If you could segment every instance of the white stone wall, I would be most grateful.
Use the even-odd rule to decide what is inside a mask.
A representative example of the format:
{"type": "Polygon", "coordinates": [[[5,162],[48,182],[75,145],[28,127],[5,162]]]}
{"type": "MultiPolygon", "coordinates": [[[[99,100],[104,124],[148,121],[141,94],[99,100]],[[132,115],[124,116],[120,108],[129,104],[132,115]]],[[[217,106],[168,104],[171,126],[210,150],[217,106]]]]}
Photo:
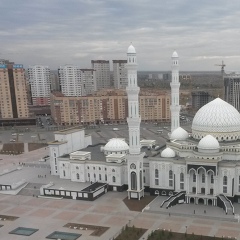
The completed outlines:
{"type": "Polygon", "coordinates": [[[58,157],[63,155],[67,153],[67,145],[65,144],[59,144],[57,145],[53,144],[53,145],[50,144],[49,146],[50,160],[51,174],[54,175],[59,175],[59,170],[58,157]]]}
{"type": "Polygon", "coordinates": [[[84,136],[84,148],[85,148],[90,145],[92,145],[92,136],[91,135],[88,135],[84,136]]]}
{"type": "Polygon", "coordinates": [[[86,175],[85,164],[86,166],[85,162],[81,163],[71,163],[70,169],[71,173],[71,181],[78,182],[86,182],[86,175]],[[79,180],[77,177],[78,175],[76,174],[79,174],[79,180]]]}
{"type": "Polygon", "coordinates": [[[68,160],[66,161],[59,161],[59,166],[60,178],[65,179],[71,179],[71,166],[69,161],[68,160]]]}

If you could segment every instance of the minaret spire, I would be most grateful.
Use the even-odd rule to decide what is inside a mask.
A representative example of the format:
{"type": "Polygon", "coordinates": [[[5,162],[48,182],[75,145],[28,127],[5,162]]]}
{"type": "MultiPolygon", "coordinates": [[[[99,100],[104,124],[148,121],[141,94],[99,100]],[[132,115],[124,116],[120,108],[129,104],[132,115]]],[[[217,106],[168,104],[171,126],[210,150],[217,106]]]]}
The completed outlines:
{"type": "Polygon", "coordinates": [[[132,44],[128,47],[127,56],[128,81],[128,83],[126,90],[128,98],[128,118],[127,118],[129,133],[129,154],[127,155],[128,165],[128,198],[137,198],[139,199],[144,196],[143,175],[143,153],[141,153],[140,138],[140,128],[141,118],[139,114],[139,93],[140,89],[137,84],[137,62],[136,51],[132,44]]]}
{"type": "Polygon", "coordinates": [[[180,114],[179,95],[179,89],[180,85],[179,80],[179,59],[178,55],[176,51],[174,51],[171,58],[172,60],[172,80],[170,84],[171,88],[171,108],[170,106],[171,112],[171,132],[172,132],[177,128],[180,126],[180,119],[179,121],[180,114]]]}

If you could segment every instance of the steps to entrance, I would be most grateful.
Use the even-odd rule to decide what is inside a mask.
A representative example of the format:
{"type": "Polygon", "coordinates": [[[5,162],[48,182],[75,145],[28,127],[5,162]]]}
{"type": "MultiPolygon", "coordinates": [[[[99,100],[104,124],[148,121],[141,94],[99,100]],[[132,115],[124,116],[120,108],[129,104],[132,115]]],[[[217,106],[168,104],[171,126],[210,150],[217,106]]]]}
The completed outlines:
{"type": "Polygon", "coordinates": [[[223,202],[225,209],[226,214],[234,214],[234,208],[231,201],[225,196],[225,195],[221,194],[218,196],[221,201],[223,202]]]}
{"type": "MultiPolygon", "coordinates": [[[[177,193],[176,194],[171,196],[167,199],[163,201],[160,207],[163,208],[167,208],[171,206],[169,205],[173,202],[171,201],[178,201],[179,196],[180,197],[182,197],[183,193],[184,195],[185,193],[186,192],[182,191],[177,193]]],[[[175,202],[174,206],[176,204],[175,202]]]]}

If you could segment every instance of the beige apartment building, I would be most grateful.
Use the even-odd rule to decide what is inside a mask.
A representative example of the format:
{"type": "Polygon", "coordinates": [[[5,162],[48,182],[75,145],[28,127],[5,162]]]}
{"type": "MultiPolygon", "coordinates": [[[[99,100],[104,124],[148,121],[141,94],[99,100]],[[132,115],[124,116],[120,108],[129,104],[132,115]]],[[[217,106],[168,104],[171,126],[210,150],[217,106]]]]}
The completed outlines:
{"type": "Polygon", "coordinates": [[[29,118],[28,100],[27,95],[26,81],[25,74],[25,70],[21,64],[17,64],[11,63],[6,60],[1,62],[0,67],[0,118],[7,124],[11,122],[10,119],[24,119],[29,118]],[[9,122],[6,121],[9,120],[9,122]]]}
{"type": "MultiPolygon", "coordinates": [[[[128,102],[126,92],[125,90],[102,90],[91,96],[73,97],[67,97],[59,92],[53,92],[51,95],[51,113],[54,120],[57,124],[62,125],[88,124],[103,123],[125,123],[128,115],[128,102]]],[[[142,90],[139,97],[140,107],[140,114],[143,122],[166,122],[170,121],[170,95],[168,92],[158,91],[150,91],[142,90]]]]}

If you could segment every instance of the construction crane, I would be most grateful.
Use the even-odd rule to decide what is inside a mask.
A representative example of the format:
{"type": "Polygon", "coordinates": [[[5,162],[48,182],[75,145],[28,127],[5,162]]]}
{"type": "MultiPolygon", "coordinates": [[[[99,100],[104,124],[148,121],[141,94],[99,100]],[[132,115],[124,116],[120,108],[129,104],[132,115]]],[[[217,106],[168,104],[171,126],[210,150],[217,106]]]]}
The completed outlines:
{"type": "Polygon", "coordinates": [[[215,64],[215,66],[221,66],[221,72],[222,76],[221,87],[220,97],[224,98],[224,75],[225,73],[224,68],[226,65],[225,66],[224,61],[222,61],[222,64],[215,64]]]}
{"type": "Polygon", "coordinates": [[[226,65],[225,66],[224,61],[222,61],[222,64],[215,64],[215,66],[221,66],[221,73],[224,74],[224,68],[226,65]]]}

